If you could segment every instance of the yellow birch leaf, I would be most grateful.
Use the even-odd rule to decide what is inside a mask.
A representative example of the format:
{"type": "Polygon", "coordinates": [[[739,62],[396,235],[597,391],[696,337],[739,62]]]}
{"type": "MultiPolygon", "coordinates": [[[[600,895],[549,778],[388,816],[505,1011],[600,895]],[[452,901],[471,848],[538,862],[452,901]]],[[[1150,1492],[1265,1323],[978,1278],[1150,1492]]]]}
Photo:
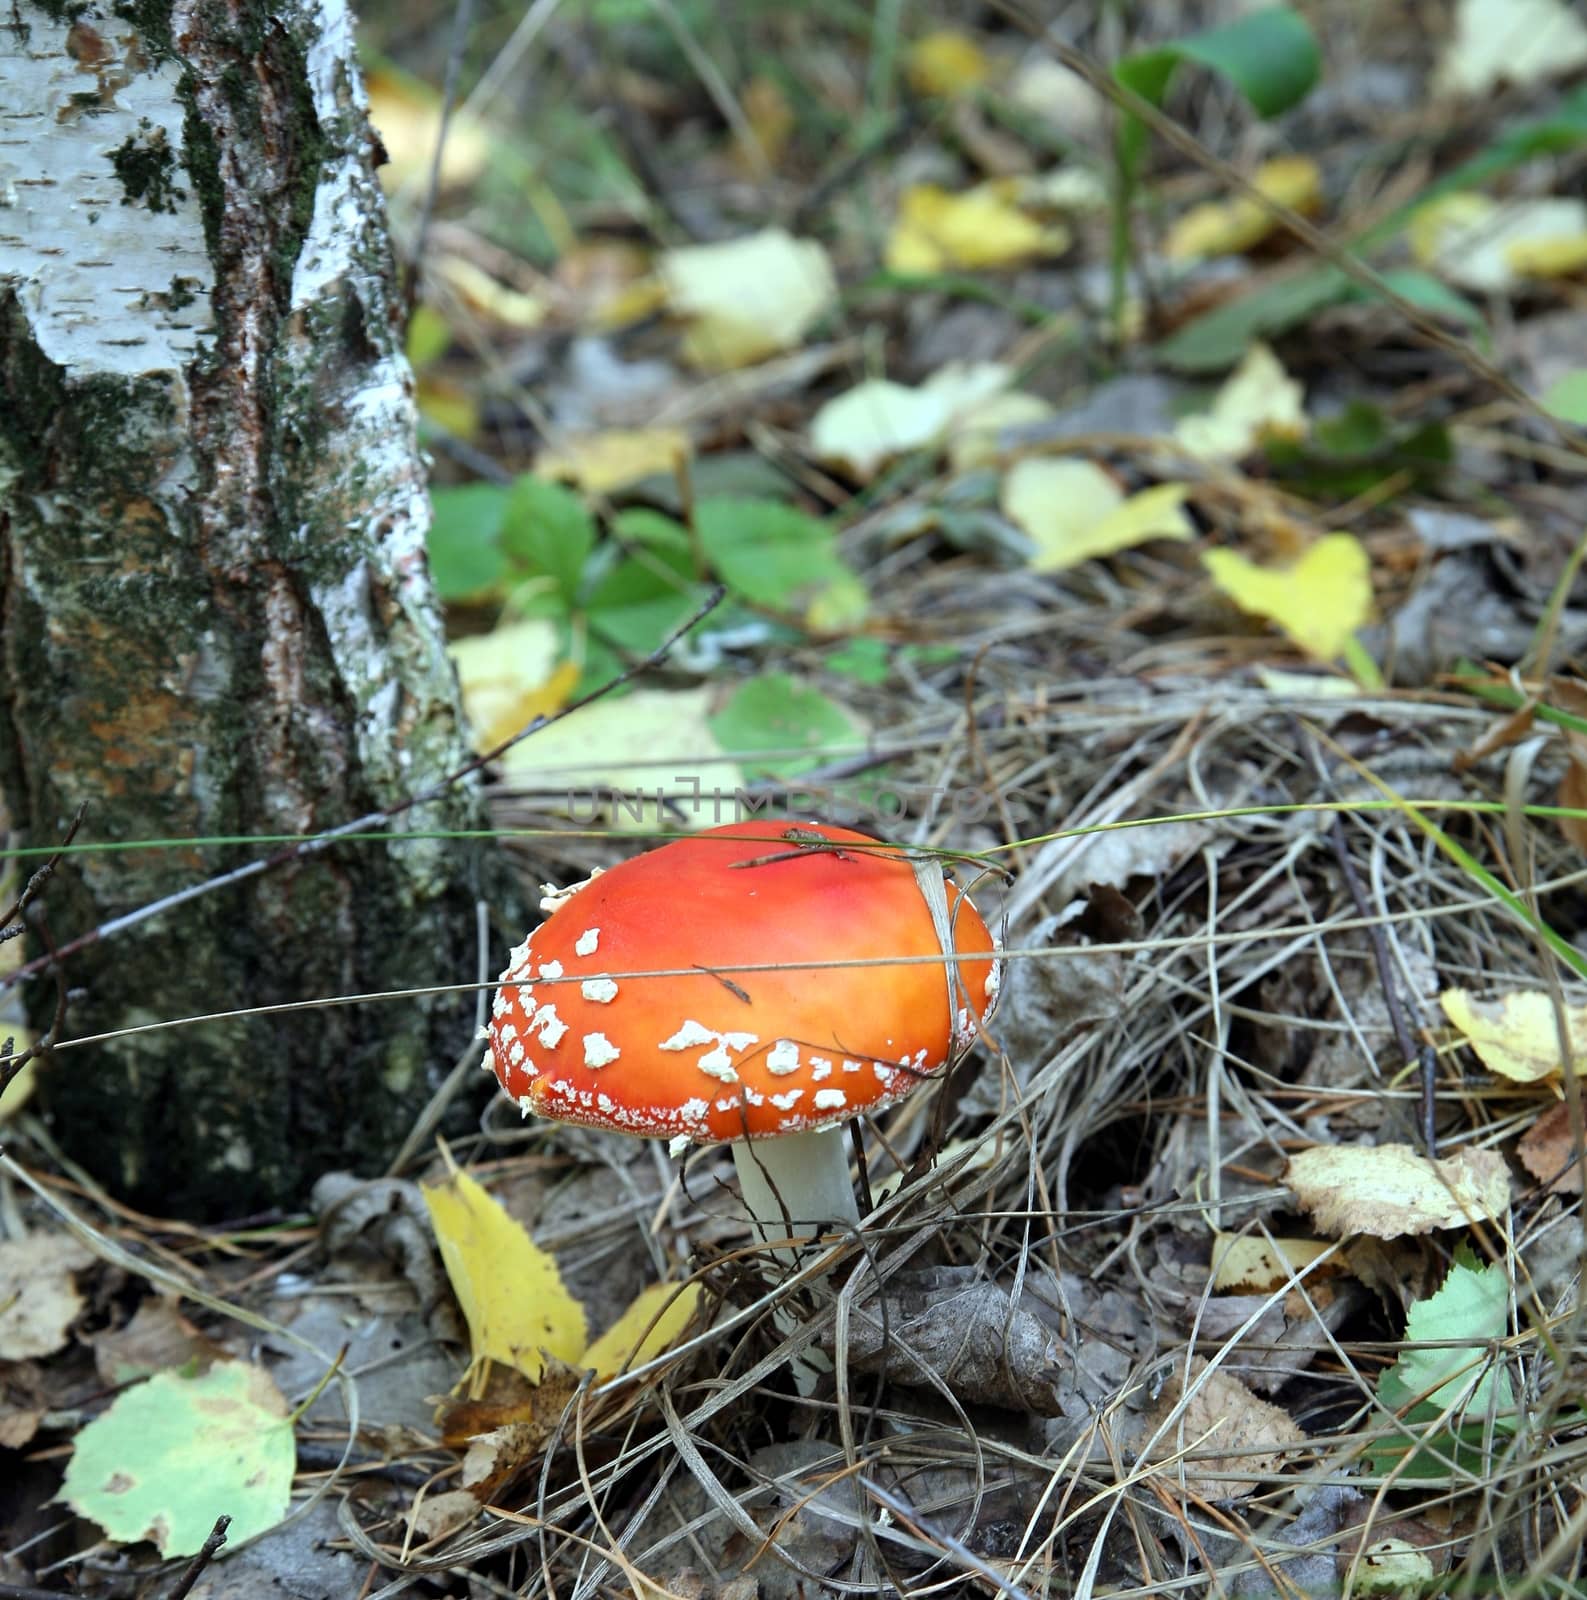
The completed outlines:
{"type": "Polygon", "coordinates": [[[905,70],[909,83],[917,94],[927,97],[946,97],[970,92],[988,82],[992,74],[991,62],[976,42],[964,33],[953,29],[940,29],[916,39],[908,51],[905,70]]]}
{"type": "Polygon", "coordinates": [[[591,494],[611,493],[656,474],[675,476],[681,461],[686,461],[692,451],[689,435],[680,428],[657,427],[637,429],[614,429],[566,437],[559,448],[544,449],[535,457],[535,472],[543,478],[571,482],[591,494]]]}
{"type": "MultiPolygon", "coordinates": [[[[1515,1083],[1530,1084],[1563,1077],[1564,1068],[1552,996],[1543,991],[1512,992],[1496,998],[1476,997],[1463,988],[1444,990],[1439,998],[1442,1011],[1489,1070],[1515,1083]]],[[[1587,1006],[1565,1006],[1564,1015],[1576,1072],[1580,1075],[1587,1060],[1587,1006]]]]}
{"type": "Polygon", "coordinates": [[[1005,475],[1000,500],[1005,515],[1026,533],[1037,547],[1029,563],[1035,571],[1061,571],[1096,557],[1111,554],[1155,538],[1189,540],[1195,531],[1182,507],[1189,490],[1185,484],[1162,484],[1127,498],[1111,475],[1091,461],[1030,458],[1019,462],[1005,475]]]}
{"type": "Polygon", "coordinates": [[[540,715],[550,716],[562,708],[578,679],[578,669],[572,662],[557,663],[558,639],[555,625],[548,619],[535,619],[500,627],[487,634],[464,637],[450,643],[448,650],[458,674],[465,713],[471,726],[475,751],[489,751],[540,715]]]}
{"type": "Polygon", "coordinates": [[[509,286],[464,257],[452,254],[441,257],[430,269],[455,292],[469,309],[501,326],[518,331],[530,331],[545,320],[550,308],[545,298],[509,286]]]}
{"type": "Polygon", "coordinates": [[[994,395],[976,404],[952,421],[948,444],[948,456],[951,467],[958,472],[999,464],[1002,454],[999,442],[1004,430],[1043,421],[1054,413],[1052,405],[1042,397],[1018,391],[1010,391],[994,395]]]}
{"type": "MultiPolygon", "coordinates": [[[[378,171],[383,186],[389,194],[410,183],[427,182],[441,128],[441,97],[419,80],[397,70],[380,67],[369,69],[365,78],[371,119],[389,158],[378,171]]],[[[440,188],[462,187],[480,174],[488,163],[492,141],[487,131],[474,120],[454,114],[448,121],[439,170],[440,188]]]]}
{"type": "Polygon", "coordinates": [[[419,373],[415,382],[415,398],[422,416],[452,436],[465,442],[473,442],[478,435],[480,424],[480,411],[477,399],[469,389],[458,382],[429,373],[419,373]]]}
{"type": "Polygon", "coordinates": [[[1502,1217],[1510,1199],[1510,1181],[1503,1156],[1498,1151],[1469,1148],[1435,1162],[1405,1144],[1391,1144],[1378,1146],[1319,1146],[1292,1157],[1283,1179],[1320,1232],[1335,1238],[1358,1233],[1388,1240],[1502,1217]]]}
{"type": "Polygon", "coordinates": [[[1212,1253],[1212,1287],[1220,1294],[1233,1291],[1266,1293],[1288,1282],[1292,1277],[1332,1248],[1329,1242],[1310,1239],[1231,1235],[1215,1234],[1212,1253]]]}
{"type": "MultiPolygon", "coordinates": [[[[1163,248],[1170,259],[1190,261],[1242,252],[1267,237],[1279,226],[1276,219],[1257,202],[1241,195],[1225,201],[1211,202],[1191,208],[1170,229],[1163,248]]],[[[1309,158],[1290,156],[1267,161],[1252,176],[1252,184],[1264,195],[1305,215],[1315,211],[1321,200],[1321,170],[1309,158]]]]}
{"type": "Polygon", "coordinates": [[[545,1355],[576,1364],[587,1347],[587,1326],[584,1308],[564,1285],[554,1257],[535,1244],[523,1227],[467,1173],[457,1172],[446,1181],[422,1186],[442,1260],[469,1327],[474,1370],[490,1359],[520,1371],[533,1383],[545,1373],[545,1355]]]}
{"type": "MultiPolygon", "coordinates": [[[[742,97],[743,112],[767,167],[775,169],[783,159],[790,139],[798,125],[796,115],[779,83],[765,74],[756,74],[745,86],[742,97]]],[[[733,160],[736,168],[752,177],[759,176],[752,157],[735,145],[733,160]]]]}
{"type": "Polygon", "coordinates": [[[946,270],[1009,267],[1042,257],[1061,255],[1071,245],[1070,231],[1058,224],[1045,225],[1029,216],[1015,204],[1006,186],[988,182],[956,194],[931,184],[914,185],[902,193],[898,216],[886,246],[886,265],[894,272],[925,275],[946,270]]]}
{"type": "Polygon", "coordinates": [[[603,699],[543,729],[510,750],[502,760],[504,771],[543,790],[554,790],[561,810],[586,825],[597,816],[607,816],[614,827],[629,831],[712,826],[734,817],[735,795],[748,784],[741,765],[725,754],[710,727],[713,695],[708,689],[678,690],[639,689],[623,696],[603,699]],[[657,795],[664,794],[674,804],[661,806],[657,795]]]}
{"type": "Polygon", "coordinates": [[[1314,542],[1294,564],[1280,568],[1261,567],[1232,550],[1211,550],[1201,557],[1210,577],[1241,609],[1274,622],[1308,653],[1319,660],[1332,660],[1345,651],[1356,631],[1370,619],[1372,595],[1369,560],[1365,549],[1352,534],[1334,532],[1314,542]]]}
{"type": "Polygon", "coordinates": [[[834,301],[837,289],[836,275],[824,246],[814,241],[797,239],[780,228],[770,228],[739,239],[671,250],[660,256],[658,266],[673,312],[693,320],[683,342],[684,355],[696,366],[706,370],[732,369],[797,346],[807,331],[834,301]]]}
{"type": "Polygon", "coordinates": [[[1185,417],[1174,430],[1177,442],[1198,458],[1237,459],[1247,454],[1267,435],[1297,437],[1306,430],[1302,385],[1289,377],[1269,347],[1260,343],[1253,345],[1234,372],[1219,389],[1209,411],[1185,417]]]}
{"type": "Polygon", "coordinates": [[[676,1343],[695,1315],[702,1294],[699,1284],[657,1283],[644,1288],[612,1325],[589,1346],[577,1364],[594,1369],[599,1380],[610,1378],[628,1368],[644,1364],[676,1343]]]}
{"type": "Polygon", "coordinates": [[[1406,231],[1415,258],[1452,283],[1477,291],[1502,292],[1515,289],[1525,278],[1558,276],[1577,271],[1587,259],[1587,203],[1575,198],[1545,196],[1498,201],[1480,194],[1459,192],[1420,208],[1406,231]]]}
{"type": "Polygon", "coordinates": [[[1477,97],[1492,94],[1501,83],[1532,85],[1573,71],[1587,62],[1587,31],[1570,0],[1457,0],[1449,36],[1431,78],[1435,95],[1477,97]]]}

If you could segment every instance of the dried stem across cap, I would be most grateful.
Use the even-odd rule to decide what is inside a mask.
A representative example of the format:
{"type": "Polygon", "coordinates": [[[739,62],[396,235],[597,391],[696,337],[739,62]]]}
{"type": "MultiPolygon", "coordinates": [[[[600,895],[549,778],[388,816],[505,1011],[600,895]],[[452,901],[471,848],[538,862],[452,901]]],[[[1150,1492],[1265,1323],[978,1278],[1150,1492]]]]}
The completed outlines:
{"type": "Polygon", "coordinates": [[[996,990],[995,942],[966,894],[949,885],[950,922],[961,961],[953,992],[941,961],[898,962],[941,954],[942,946],[910,861],[862,834],[823,825],[759,820],[717,828],[640,855],[558,898],[547,921],[513,953],[500,981],[489,1030],[493,1064],[504,1089],[527,1112],[649,1136],[721,1142],[814,1130],[893,1104],[945,1067],[952,1052],[969,1044],[996,990]],[[623,974],[657,968],[691,969],[685,976],[638,978],[623,974]],[[876,965],[820,970],[811,963],[859,959],[876,965]],[[717,969],[778,962],[780,970],[742,973],[717,969]]]}

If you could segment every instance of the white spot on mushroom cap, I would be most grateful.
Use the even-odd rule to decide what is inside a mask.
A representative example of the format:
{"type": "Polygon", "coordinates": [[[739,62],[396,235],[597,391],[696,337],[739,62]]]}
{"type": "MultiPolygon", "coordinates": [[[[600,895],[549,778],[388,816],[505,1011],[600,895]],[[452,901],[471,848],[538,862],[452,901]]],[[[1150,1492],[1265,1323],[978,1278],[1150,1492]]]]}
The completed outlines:
{"type": "Polygon", "coordinates": [[[581,985],[581,994],[585,1000],[602,1004],[610,1004],[618,995],[618,984],[613,980],[606,977],[584,980],[581,985]]]}
{"type": "Polygon", "coordinates": [[[539,974],[544,979],[555,980],[563,977],[564,971],[563,965],[558,961],[553,960],[539,964],[539,974]]]}
{"type": "Polygon", "coordinates": [[[731,1083],[740,1081],[727,1049],[719,1044],[699,1058],[696,1066],[705,1074],[720,1081],[731,1083]]]}
{"type": "Polygon", "coordinates": [[[815,1091],[813,1099],[814,1108],[819,1111],[842,1109],[846,1107],[847,1101],[844,1091],[836,1088],[823,1088],[815,1091]]]}
{"type": "Polygon", "coordinates": [[[786,1075],[799,1070],[800,1058],[797,1044],[793,1040],[779,1039],[773,1044],[766,1057],[767,1070],[774,1075],[786,1075]]]}
{"type": "Polygon", "coordinates": [[[539,909],[548,916],[556,912],[561,906],[595,881],[606,870],[602,868],[594,868],[588,877],[565,888],[561,888],[549,883],[541,884],[542,896],[539,909]]]}
{"type": "Polygon", "coordinates": [[[492,1018],[498,1020],[510,1010],[512,1002],[508,994],[504,992],[498,992],[492,1003],[492,1018]]]}
{"type": "Polygon", "coordinates": [[[680,1134],[673,1137],[668,1144],[668,1151],[670,1156],[675,1159],[682,1157],[688,1150],[692,1142],[690,1136],[686,1134],[680,1134]]]}
{"type": "Polygon", "coordinates": [[[541,1045],[548,1049],[554,1048],[568,1031],[568,1024],[558,1017],[554,1003],[547,1002],[536,1010],[533,1016],[531,1025],[536,1029],[541,1045]]]}
{"type": "Polygon", "coordinates": [[[593,1032],[583,1035],[584,1056],[585,1064],[588,1068],[597,1069],[608,1065],[619,1058],[621,1051],[603,1033],[593,1032]]]}
{"type": "Polygon", "coordinates": [[[527,1118],[531,1113],[533,1109],[531,1097],[527,1093],[518,1097],[517,1102],[522,1117],[527,1118]]]}
{"type": "Polygon", "coordinates": [[[804,1089],[793,1089],[782,1093],[774,1093],[769,1096],[771,1104],[778,1109],[785,1111],[791,1110],[804,1093],[804,1089]]]}
{"type": "Polygon", "coordinates": [[[597,926],[584,931],[575,942],[574,949],[576,954],[582,957],[591,956],[597,952],[600,930],[597,926]]]}
{"type": "Polygon", "coordinates": [[[846,1073],[859,1073],[862,1069],[862,1062],[845,1058],[842,1063],[842,1070],[846,1073]]]}
{"type": "Polygon", "coordinates": [[[717,1041],[718,1036],[696,1020],[686,1019],[671,1037],[661,1042],[658,1048],[670,1051],[679,1051],[700,1045],[709,1044],[717,1041]]]}
{"type": "Polygon", "coordinates": [[[698,1098],[691,1098],[678,1107],[678,1114],[685,1122],[697,1122],[703,1119],[708,1114],[709,1106],[708,1101],[698,1098]]]}
{"type": "Polygon", "coordinates": [[[829,1059],[812,1056],[811,1061],[811,1076],[814,1081],[822,1081],[831,1075],[832,1069],[832,1063],[829,1059]]]}

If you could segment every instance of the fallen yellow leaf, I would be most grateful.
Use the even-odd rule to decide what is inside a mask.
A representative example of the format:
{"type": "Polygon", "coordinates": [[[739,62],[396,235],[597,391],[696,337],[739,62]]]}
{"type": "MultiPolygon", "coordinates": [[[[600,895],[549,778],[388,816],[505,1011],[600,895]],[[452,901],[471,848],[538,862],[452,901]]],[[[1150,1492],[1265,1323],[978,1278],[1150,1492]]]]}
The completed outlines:
{"type": "Polygon", "coordinates": [[[605,815],[614,827],[626,830],[711,826],[733,816],[734,792],[748,784],[741,766],[724,754],[710,727],[713,696],[707,688],[677,691],[642,689],[593,703],[572,717],[556,722],[517,745],[503,757],[503,770],[541,790],[555,790],[569,816],[587,822],[605,815]],[[680,800],[681,811],[657,806],[657,790],[680,800]]]}
{"type": "Polygon", "coordinates": [[[906,77],[917,94],[928,97],[946,97],[971,91],[988,82],[992,74],[991,62],[976,42],[964,33],[951,29],[940,29],[924,35],[912,44],[906,58],[906,77]]]}
{"type": "Polygon", "coordinates": [[[1003,513],[1026,533],[1037,547],[1029,565],[1036,571],[1062,571],[1090,559],[1129,548],[1154,538],[1189,540],[1195,531],[1182,507],[1189,490],[1185,484],[1162,484],[1127,498],[1115,480],[1103,468],[1089,461],[1030,458],[1018,462],[1004,477],[1001,495],[1003,513]]]}
{"type": "Polygon", "coordinates": [[[1006,391],[979,402],[953,420],[948,438],[948,456],[951,467],[957,472],[999,464],[1003,453],[999,442],[1004,430],[1042,421],[1053,414],[1052,404],[1038,396],[1018,391],[1006,391]]]}
{"type": "Polygon", "coordinates": [[[590,494],[612,493],[653,475],[674,476],[691,455],[691,441],[685,430],[668,427],[617,429],[565,437],[560,447],[543,449],[536,457],[534,470],[541,477],[574,483],[590,494]]]}
{"type": "MultiPolygon", "coordinates": [[[[1237,196],[1231,199],[1199,205],[1186,212],[1170,229],[1163,248],[1171,259],[1190,261],[1238,253],[1265,239],[1279,225],[1269,212],[1253,199],[1237,196]]],[[[1252,175],[1251,182],[1263,195],[1305,215],[1315,211],[1321,200],[1321,171],[1316,163],[1308,158],[1292,156],[1267,161],[1252,175]]]]}
{"type": "Polygon", "coordinates": [[[473,731],[474,747],[480,753],[494,748],[537,717],[560,711],[578,678],[578,669],[570,662],[558,663],[559,640],[554,623],[541,618],[500,626],[488,634],[469,636],[454,641],[447,647],[458,674],[465,713],[473,731]]]}
{"type": "MultiPolygon", "coordinates": [[[[1446,1016],[1490,1071],[1513,1082],[1528,1084],[1562,1077],[1564,1068],[1553,998],[1544,991],[1513,992],[1497,998],[1476,997],[1463,988],[1444,990],[1438,999],[1446,1016]]],[[[1575,1071],[1579,1076],[1587,1063],[1587,1006],[1565,1006],[1564,1015],[1575,1071]]]]}
{"type": "Polygon", "coordinates": [[[1433,74],[1432,85],[1436,94],[1474,97],[1493,93],[1501,83],[1532,85],[1573,71],[1587,62],[1587,29],[1568,0],[1456,0],[1452,32],[1433,74]]]}
{"type": "Polygon", "coordinates": [[[1294,563],[1284,568],[1262,568],[1231,549],[1207,551],[1201,559],[1214,582],[1243,610],[1265,618],[1280,626],[1300,646],[1318,660],[1331,660],[1343,653],[1357,631],[1370,617],[1372,597],[1369,557],[1354,535],[1334,532],[1318,540],[1294,563]]]}
{"type": "Polygon", "coordinates": [[[1289,377],[1268,345],[1255,343],[1219,390],[1209,411],[1185,417],[1174,430],[1177,443],[1196,456],[1213,459],[1237,459],[1249,453],[1264,436],[1298,437],[1306,430],[1302,385],[1289,377]]]}
{"type": "Polygon", "coordinates": [[[503,283],[470,260],[453,253],[440,258],[431,269],[462,301],[469,309],[501,326],[518,331],[528,331],[538,326],[549,315],[549,307],[544,297],[517,289],[503,283]]]}
{"type": "Polygon", "coordinates": [[[430,373],[419,373],[415,380],[415,399],[422,416],[446,433],[465,442],[472,442],[478,435],[480,424],[480,411],[477,398],[464,384],[430,373]]]}
{"type": "Polygon", "coordinates": [[[946,270],[1009,267],[1042,257],[1061,255],[1071,244],[1071,233],[1059,224],[1044,224],[1028,216],[1014,202],[1006,185],[992,181],[956,194],[931,184],[914,185],[903,192],[897,219],[886,246],[887,268],[900,273],[927,274],[946,270]]]}
{"type": "Polygon", "coordinates": [[[821,461],[845,466],[856,478],[869,479],[893,457],[939,443],[956,420],[991,400],[1008,384],[1012,370],[1002,364],[949,362],[917,388],[883,379],[869,379],[822,405],[811,420],[811,450],[821,461]]]}
{"type": "MultiPolygon", "coordinates": [[[[376,66],[366,73],[369,115],[389,159],[378,171],[383,186],[390,194],[412,182],[427,182],[441,128],[441,98],[418,79],[394,69],[376,66]]],[[[479,175],[489,160],[491,140],[486,130],[474,120],[454,114],[448,121],[439,170],[439,183],[443,189],[463,186],[479,175]]]]}
{"type": "Polygon", "coordinates": [[[1435,1162],[1401,1143],[1378,1146],[1319,1146],[1291,1158],[1283,1179],[1321,1232],[1335,1238],[1358,1233],[1389,1239],[1500,1218],[1510,1202],[1510,1183],[1504,1158],[1496,1151],[1471,1148],[1435,1162]]]}
{"type": "Polygon", "coordinates": [[[771,228],[739,239],[665,252],[657,263],[674,313],[692,319],[683,343],[685,357],[702,370],[720,370],[742,366],[796,346],[836,297],[837,281],[826,249],[819,242],[796,239],[781,228],[771,228]]]}
{"type": "Polygon", "coordinates": [[[642,1290],[617,1321],[587,1348],[578,1365],[594,1369],[599,1381],[615,1376],[627,1368],[643,1365],[673,1345],[694,1318],[702,1294],[699,1284],[656,1283],[642,1290]]]}
{"type": "Polygon", "coordinates": [[[554,1257],[533,1243],[525,1229],[471,1177],[459,1171],[443,1182],[422,1186],[442,1259],[470,1330],[473,1373],[480,1374],[487,1359],[515,1368],[537,1383],[545,1371],[545,1355],[574,1364],[583,1355],[588,1340],[584,1307],[565,1287],[554,1257]]]}
{"type": "MultiPolygon", "coordinates": [[[[796,115],[779,83],[765,74],[755,74],[744,88],[742,104],[746,120],[757,142],[766,166],[775,169],[781,161],[797,124],[796,115]]],[[[733,157],[735,167],[751,177],[760,177],[755,159],[740,147],[735,146],[733,157]]]]}
{"type": "Polygon", "coordinates": [[[1477,193],[1457,193],[1421,207],[1406,231],[1415,258],[1457,285],[1486,293],[1513,290],[1524,278],[1560,276],[1577,271],[1587,260],[1587,203],[1575,198],[1545,196],[1497,201],[1477,193]]]}
{"type": "Polygon", "coordinates": [[[1329,1242],[1310,1239],[1286,1238],[1269,1239],[1259,1235],[1232,1235],[1220,1233],[1214,1236],[1212,1255],[1212,1287],[1218,1292],[1266,1293],[1288,1282],[1296,1274],[1333,1248],[1329,1242]]]}

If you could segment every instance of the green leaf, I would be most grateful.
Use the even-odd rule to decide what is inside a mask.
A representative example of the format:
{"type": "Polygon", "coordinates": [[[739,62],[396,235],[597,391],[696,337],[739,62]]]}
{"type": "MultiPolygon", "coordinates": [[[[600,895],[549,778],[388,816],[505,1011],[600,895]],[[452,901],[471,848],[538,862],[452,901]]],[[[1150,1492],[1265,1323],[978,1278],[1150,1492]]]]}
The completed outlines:
{"type": "Polygon", "coordinates": [[[1330,266],[1310,270],[1269,284],[1196,318],[1156,347],[1156,356],[1166,364],[1181,371],[1205,371],[1225,369],[1238,363],[1255,340],[1280,333],[1308,319],[1319,310],[1345,299],[1352,285],[1341,271],[1330,266]]]}
{"type": "Polygon", "coordinates": [[[406,352],[409,362],[416,371],[421,370],[445,354],[452,341],[451,329],[443,316],[432,306],[421,304],[414,308],[407,329],[406,352]]]}
{"type": "MultiPolygon", "coordinates": [[[[1515,1392],[1508,1372],[1490,1357],[1485,1347],[1509,1334],[1509,1280],[1502,1262],[1480,1267],[1468,1247],[1461,1246],[1442,1286],[1432,1295],[1411,1305],[1405,1332],[1405,1345],[1394,1366],[1379,1378],[1378,1398],[1415,1428],[1450,1411],[1452,1426],[1423,1438],[1404,1471],[1411,1477],[1437,1476],[1449,1470],[1449,1459],[1465,1463],[1480,1447],[1491,1416],[1494,1429],[1513,1434],[1518,1424],[1515,1392]]],[[[1386,1471],[1403,1461],[1409,1445],[1389,1438],[1372,1451],[1373,1471],[1386,1471]]]]}
{"type": "Polygon", "coordinates": [[[694,518],[702,549],[716,574],[735,592],[757,604],[787,611],[816,591],[854,577],[836,552],[831,527],[782,502],[750,499],[714,499],[699,502],[694,518]]]}
{"type": "Polygon", "coordinates": [[[219,1515],[232,1518],[227,1541],[235,1545],[274,1526],[287,1512],[296,1458],[292,1426],[280,1393],[264,1370],[243,1362],[224,1360],[196,1377],[168,1370],[124,1391],[104,1413],[79,1431],[61,1495],[74,1510],[98,1523],[112,1539],[125,1543],[151,1539],[164,1557],[193,1555],[200,1549],[219,1515]]]}
{"type": "Polygon", "coordinates": [[[1542,404],[1554,416],[1560,420],[1579,426],[1587,426],[1587,367],[1567,373],[1553,383],[1542,397],[1542,404]]]}
{"type": "Polygon", "coordinates": [[[618,562],[592,587],[586,602],[586,613],[593,635],[639,658],[649,654],[703,602],[704,586],[694,580],[688,552],[647,550],[618,562]]]}
{"type": "Polygon", "coordinates": [[[534,574],[553,577],[564,600],[571,605],[578,591],[586,562],[594,547],[597,533],[592,519],[579,497],[565,486],[524,474],[517,479],[507,496],[501,529],[501,543],[507,554],[534,574]]]}
{"type": "MultiPolygon", "coordinates": [[[[1317,42],[1305,20],[1287,6],[1276,6],[1241,17],[1230,24],[1119,61],[1113,70],[1118,81],[1154,105],[1160,105],[1176,67],[1189,60],[1228,79],[1261,117],[1271,118],[1299,102],[1315,84],[1321,67],[1317,42]]],[[[1145,146],[1147,132],[1137,118],[1126,117],[1120,129],[1119,154],[1127,182],[1132,180],[1145,146]]]]}
{"type": "Polygon", "coordinates": [[[442,600],[456,600],[476,595],[495,587],[506,574],[506,558],[501,546],[501,530],[507,495],[504,487],[481,483],[433,490],[433,518],[427,542],[432,579],[442,600]]]}
{"type": "Polygon", "coordinates": [[[722,750],[739,761],[748,777],[794,776],[842,754],[863,748],[863,732],[847,712],[820,692],[802,685],[792,675],[773,673],[747,682],[708,723],[722,750]],[[757,752],[796,752],[764,756],[755,760],[757,752]]]}
{"type": "Polygon", "coordinates": [[[839,648],[829,651],[823,661],[829,671],[839,673],[865,684],[878,685],[887,681],[891,672],[888,646],[882,639],[866,636],[858,636],[847,641],[839,648]]]}
{"type": "MultiPolygon", "coordinates": [[[[1484,333],[1487,325],[1479,308],[1467,298],[1431,274],[1415,269],[1394,269],[1383,272],[1381,276],[1388,287],[1417,308],[1484,333]]],[[[1371,303],[1379,298],[1370,288],[1352,283],[1344,298],[1371,303]]]]}

